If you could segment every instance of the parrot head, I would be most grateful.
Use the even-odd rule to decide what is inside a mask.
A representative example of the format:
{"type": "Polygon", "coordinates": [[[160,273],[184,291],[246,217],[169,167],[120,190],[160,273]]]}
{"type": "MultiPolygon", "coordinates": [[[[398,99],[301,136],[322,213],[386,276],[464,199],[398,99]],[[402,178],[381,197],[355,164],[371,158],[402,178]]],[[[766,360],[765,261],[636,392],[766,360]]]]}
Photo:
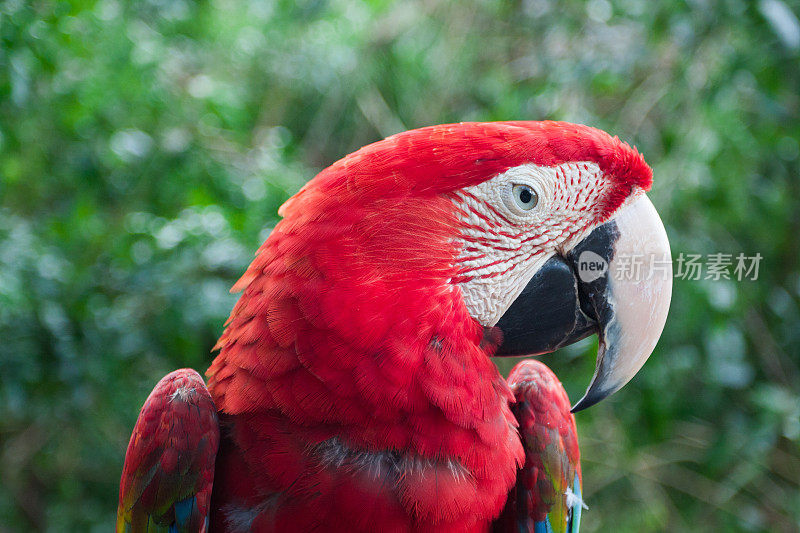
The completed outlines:
{"type": "MultiPolygon", "coordinates": [[[[416,335],[429,345],[443,342],[443,328],[460,329],[485,344],[488,355],[534,355],[550,352],[596,333],[599,337],[596,371],[586,393],[573,410],[589,407],[619,389],[633,377],[651,354],[664,326],[670,302],[672,277],[669,246],[663,225],[645,193],[652,183],[652,171],[638,152],[620,140],[592,127],[560,122],[497,122],[442,125],[404,132],[365,147],[323,170],[280,209],[284,219],[274,230],[289,238],[268,240],[264,246],[275,246],[293,277],[309,273],[308,280],[320,288],[296,297],[307,316],[327,317],[326,327],[339,330],[343,342],[373,346],[391,330],[416,335]],[[312,280],[311,271],[324,273],[312,280]]],[[[259,270],[257,263],[252,276],[245,275],[236,288],[246,287],[259,270]]]]}

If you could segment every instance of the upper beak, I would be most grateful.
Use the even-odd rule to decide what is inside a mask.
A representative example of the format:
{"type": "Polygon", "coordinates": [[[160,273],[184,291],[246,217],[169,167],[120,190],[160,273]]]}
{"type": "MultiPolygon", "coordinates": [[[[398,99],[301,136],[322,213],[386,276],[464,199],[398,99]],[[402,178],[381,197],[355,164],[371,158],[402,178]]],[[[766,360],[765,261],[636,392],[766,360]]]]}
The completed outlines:
{"type": "Polygon", "coordinates": [[[503,334],[503,341],[496,355],[533,355],[550,352],[596,333],[600,336],[595,374],[584,396],[573,408],[574,412],[593,405],[621,388],[638,372],[652,352],[663,330],[670,304],[672,285],[672,269],[670,248],[664,227],[655,209],[646,195],[642,194],[619,210],[613,218],[595,229],[573,248],[549,259],[528,283],[522,292],[497,323],[503,334]]]}

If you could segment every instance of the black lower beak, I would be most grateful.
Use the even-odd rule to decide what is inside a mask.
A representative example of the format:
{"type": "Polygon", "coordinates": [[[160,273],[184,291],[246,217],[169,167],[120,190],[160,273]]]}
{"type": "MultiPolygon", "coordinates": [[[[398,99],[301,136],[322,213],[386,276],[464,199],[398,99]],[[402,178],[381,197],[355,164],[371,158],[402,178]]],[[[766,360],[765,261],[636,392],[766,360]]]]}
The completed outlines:
{"type": "Polygon", "coordinates": [[[503,342],[495,355],[500,356],[511,356],[534,355],[549,353],[583,339],[595,333],[597,329],[597,319],[585,312],[580,301],[581,290],[573,269],[565,258],[557,255],[549,259],[533,277],[496,325],[503,331],[503,342]]]}
{"type": "Polygon", "coordinates": [[[599,331],[599,323],[607,320],[611,311],[607,297],[607,278],[603,275],[595,277],[590,273],[581,274],[580,269],[587,269],[592,266],[601,274],[605,272],[614,254],[614,243],[619,235],[616,224],[612,221],[597,228],[564,257],[557,255],[550,258],[528,283],[522,292],[497,323],[504,336],[497,355],[516,356],[548,353],[581,340],[599,331]],[[591,265],[579,258],[585,258],[584,252],[594,253],[595,263],[591,265]]]}

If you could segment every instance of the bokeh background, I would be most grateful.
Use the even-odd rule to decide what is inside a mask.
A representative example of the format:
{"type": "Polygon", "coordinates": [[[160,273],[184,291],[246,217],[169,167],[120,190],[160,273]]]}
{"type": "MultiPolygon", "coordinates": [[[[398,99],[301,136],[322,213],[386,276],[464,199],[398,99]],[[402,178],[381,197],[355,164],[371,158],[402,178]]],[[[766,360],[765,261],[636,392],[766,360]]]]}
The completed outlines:
{"type": "MultiPolygon", "coordinates": [[[[671,315],[659,346],[639,376],[612,399],[579,414],[586,502],[584,531],[800,531],[800,5],[779,0],[696,0],[491,1],[222,0],[54,1],[6,0],[0,8],[0,531],[112,531],[124,450],[140,406],[158,378],[182,365],[204,370],[212,359],[210,351],[237,296],[227,293],[277,219],[277,207],[320,169],[362,145],[402,130],[438,123],[471,120],[559,119],[599,126],[638,146],[656,171],[652,198],[666,224],[674,254],[762,254],[758,280],[676,280],[671,315]]],[[[591,340],[547,358],[575,400],[591,377],[596,345],[591,340]]]]}

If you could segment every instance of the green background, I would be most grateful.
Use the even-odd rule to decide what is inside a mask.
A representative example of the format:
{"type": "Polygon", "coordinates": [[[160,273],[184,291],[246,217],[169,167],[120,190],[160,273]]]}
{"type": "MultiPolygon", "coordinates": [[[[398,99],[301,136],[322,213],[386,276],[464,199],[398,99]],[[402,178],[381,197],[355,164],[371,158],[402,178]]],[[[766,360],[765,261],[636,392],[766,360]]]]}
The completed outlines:
{"type": "MultiPolygon", "coordinates": [[[[674,254],[762,254],[757,281],[676,279],[671,314],[661,341],[639,377],[613,398],[577,416],[583,457],[586,531],[797,531],[800,527],[800,30],[798,4],[777,0],[656,2],[629,0],[481,2],[235,1],[141,0],[127,4],[115,0],[62,2],[11,0],[0,6],[0,531],[111,531],[115,514],[117,486],[127,441],[142,402],[159,377],[182,365],[204,370],[211,360],[210,350],[237,296],[227,293],[277,219],[276,208],[320,169],[362,145],[404,129],[463,120],[559,119],[595,125],[637,145],[656,172],[651,198],[665,221],[674,254]]],[[[592,373],[595,347],[590,341],[543,359],[556,370],[574,400],[581,394],[592,373]]]]}

